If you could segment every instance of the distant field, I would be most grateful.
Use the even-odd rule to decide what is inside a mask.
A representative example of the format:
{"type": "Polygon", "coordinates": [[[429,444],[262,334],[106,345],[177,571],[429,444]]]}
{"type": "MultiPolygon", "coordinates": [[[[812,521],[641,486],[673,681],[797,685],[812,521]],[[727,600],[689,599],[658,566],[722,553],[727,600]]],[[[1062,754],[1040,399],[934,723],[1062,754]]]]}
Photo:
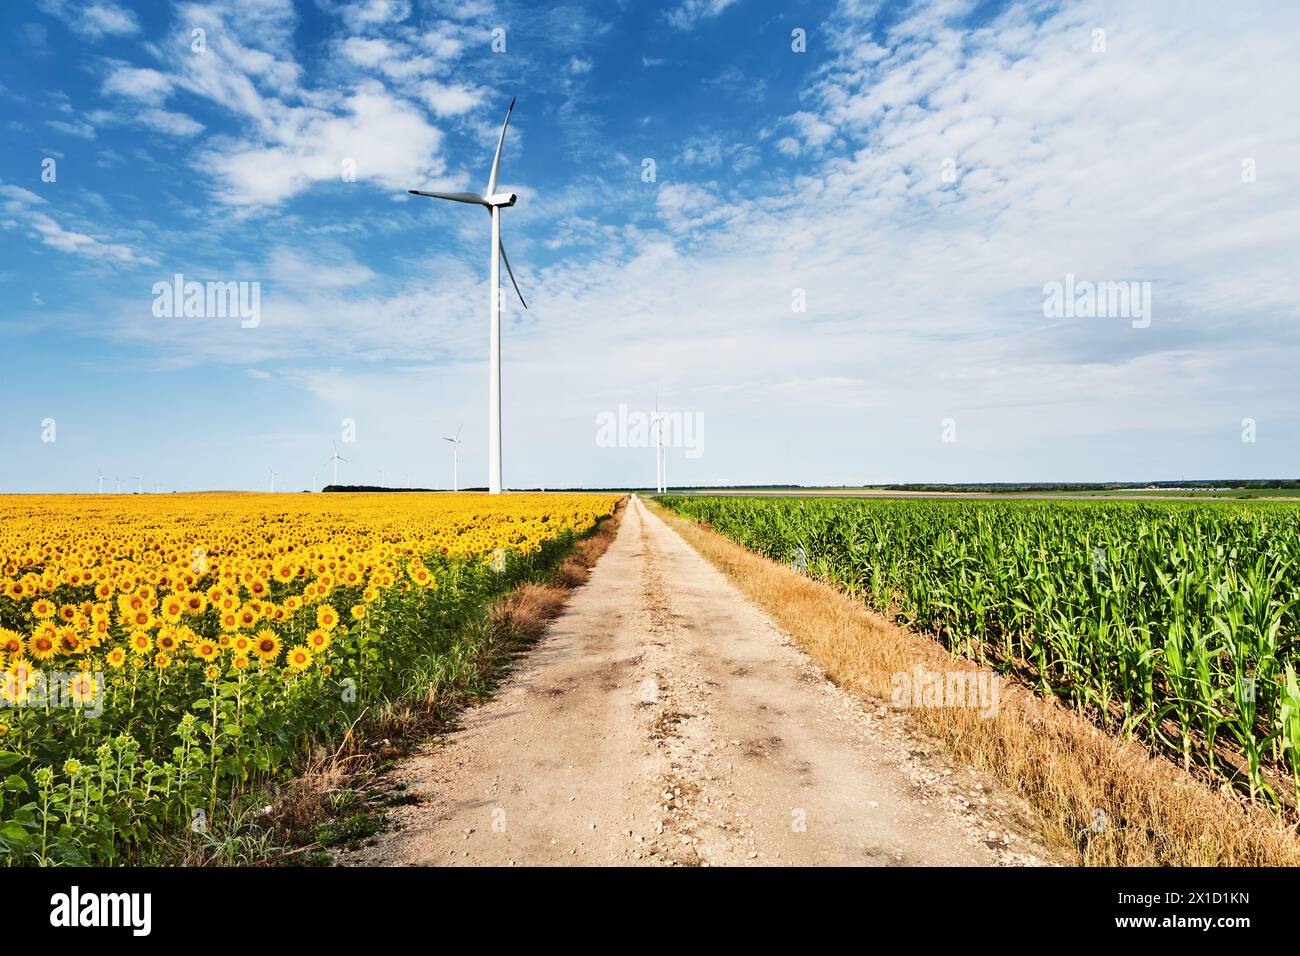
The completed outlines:
{"type": "Polygon", "coordinates": [[[952,651],[985,663],[1059,697],[1114,732],[1137,738],[1220,780],[1287,804],[1300,794],[1300,681],[1294,656],[1300,641],[1300,508],[1279,502],[1024,500],[889,500],[739,495],[666,496],[661,503],[776,561],[795,564],[910,626],[935,636],[952,651]]]}
{"type": "Polygon", "coordinates": [[[1083,491],[1028,491],[986,492],[964,491],[914,491],[867,487],[837,488],[776,489],[772,488],[673,489],[670,494],[678,496],[702,496],[725,495],[779,497],[829,497],[909,499],[914,498],[1005,499],[1090,499],[1173,500],[1197,498],[1246,500],[1261,499],[1280,501],[1300,501],[1300,489],[1123,489],[1083,491]]]}

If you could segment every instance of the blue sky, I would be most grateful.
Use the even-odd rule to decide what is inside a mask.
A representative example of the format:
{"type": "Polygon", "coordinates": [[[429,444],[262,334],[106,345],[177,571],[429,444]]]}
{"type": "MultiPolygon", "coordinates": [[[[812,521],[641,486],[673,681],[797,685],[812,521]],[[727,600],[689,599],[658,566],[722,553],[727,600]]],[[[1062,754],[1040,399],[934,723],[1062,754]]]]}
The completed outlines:
{"type": "Polygon", "coordinates": [[[504,329],[505,484],[520,487],[650,483],[653,451],[597,443],[597,416],[660,404],[699,423],[697,454],[670,450],[672,483],[1090,480],[1300,475],[1298,307],[1300,119],[1287,99],[1300,85],[1295,4],[1247,3],[1228,19],[1214,3],[762,2],[755,0],[542,4],[384,0],[14,0],[0,10],[0,342],[7,414],[0,423],[0,491],[92,491],[97,470],[153,489],[266,488],[273,467],[284,489],[318,486],[347,419],[342,480],[445,486],[451,475],[445,436],[463,422],[462,483],[485,482],[488,219],[472,207],[409,198],[407,188],[482,191],[504,106],[518,96],[500,179],[521,198],[504,216],[503,236],[531,312],[507,296],[504,329]],[[154,286],[178,273],[197,281],[259,283],[260,320],[155,316],[154,286]],[[1044,316],[1044,286],[1070,275],[1089,282],[1150,282],[1150,318],[1044,316]]]}

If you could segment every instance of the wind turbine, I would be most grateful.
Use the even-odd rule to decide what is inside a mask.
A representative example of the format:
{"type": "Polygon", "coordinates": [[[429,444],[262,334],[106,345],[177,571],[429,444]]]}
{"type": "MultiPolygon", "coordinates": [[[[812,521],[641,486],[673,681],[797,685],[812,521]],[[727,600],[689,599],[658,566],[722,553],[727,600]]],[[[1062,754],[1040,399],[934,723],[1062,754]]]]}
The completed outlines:
{"type": "Polygon", "coordinates": [[[97,468],[98,482],[98,493],[102,495],[103,493],[103,484],[106,476],[101,472],[103,471],[97,468]]]}
{"type": "Polygon", "coordinates": [[[115,478],[116,486],[116,493],[121,493],[121,478],[115,478]]]}
{"type": "Polygon", "coordinates": [[[136,479],[138,483],[138,494],[143,494],[143,480],[141,476],[131,476],[136,479]]]}
{"type": "Polygon", "coordinates": [[[339,456],[337,450],[337,441],[333,441],[333,456],[325,463],[328,465],[332,463],[333,467],[333,480],[332,484],[338,485],[338,462],[348,463],[348,460],[339,456]]]}
{"type": "Polygon", "coordinates": [[[275,485],[277,474],[274,469],[270,469],[270,493],[275,494],[275,485]]]}
{"type": "Polygon", "coordinates": [[[666,493],[666,458],[663,443],[663,417],[659,411],[659,402],[658,395],[656,395],[655,415],[653,421],[656,437],[656,471],[657,493],[666,493]]]}
{"type": "Polygon", "coordinates": [[[449,193],[409,190],[410,194],[483,206],[491,214],[491,254],[489,302],[490,306],[489,397],[489,494],[500,494],[502,490],[501,396],[500,263],[505,262],[507,272],[524,308],[528,308],[517,284],[500,238],[500,209],[515,205],[518,197],[513,193],[496,193],[498,174],[505,133],[516,101],[512,99],[502,126],[485,195],[467,192],[449,193]]]}
{"type": "Polygon", "coordinates": [[[461,443],[460,435],[463,428],[463,424],[458,427],[455,438],[445,437],[443,440],[451,442],[453,451],[453,492],[458,492],[458,457],[459,447],[461,443]]]}

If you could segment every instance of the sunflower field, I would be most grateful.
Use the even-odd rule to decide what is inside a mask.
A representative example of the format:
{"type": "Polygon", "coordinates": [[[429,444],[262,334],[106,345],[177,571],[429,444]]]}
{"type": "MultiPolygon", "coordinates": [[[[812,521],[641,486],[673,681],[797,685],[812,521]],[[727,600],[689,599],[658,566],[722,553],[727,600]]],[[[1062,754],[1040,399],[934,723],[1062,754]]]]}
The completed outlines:
{"type": "Polygon", "coordinates": [[[460,638],[492,598],[543,570],[616,506],[617,495],[350,494],[288,495],[200,494],[159,496],[16,496],[0,499],[0,863],[74,864],[130,862],[150,836],[174,827],[202,827],[220,803],[285,774],[314,741],[336,738],[363,714],[425,684],[452,676],[470,653],[460,638]]]}

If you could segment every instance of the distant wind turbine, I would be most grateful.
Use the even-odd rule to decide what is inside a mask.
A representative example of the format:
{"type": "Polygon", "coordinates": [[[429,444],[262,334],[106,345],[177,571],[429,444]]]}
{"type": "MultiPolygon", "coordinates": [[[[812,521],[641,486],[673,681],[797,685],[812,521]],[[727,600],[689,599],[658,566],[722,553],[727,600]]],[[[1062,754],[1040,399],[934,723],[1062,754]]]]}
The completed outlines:
{"type": "Polygon", "coordinates": [[[274,469],[270,469],[270,493],[274,494],[276,489],[276,480],[277,474],[274,469]]]}
{"type": "Polygon", "coordinates": [[[121,478],[115,478],[116,486],[116,492],[120,494],[121,492],[121,478]]]}
{"type": "Polygon", "coordinates": [[[143,494],[143,480],[141,476],[131,476],[136,479],[138,483],[138,494],[143,494]]]}
{"type": "Polygon", "coordinates": [[[496,193],[498,174],[505,134],[515,103],[513,98],[502,126],[485,195],[467,192],[449,193],[409,190],[410,194],[483,206],[491,214],[490,319],[489,383],[489,494],[500,494],[502,490],[501,392],[500,263],[505,262],[507,272],[524,308],[528,308],[516,281],[500,238],[500,209],[515,205],[518,197],[513,193],[496,193]]]}
{"type": "Polygon", "coordinates": [[[656,436],[656,483],[657,492],[662,493],[666,492],[666,458],[663,443],[663,424],[664,418],[659,411],[659,402],[658,395],[656,395],[655,415],[653,420],[656,436]]]}
{"type": "Polygon", "coordinates": [[[338,486],[338,466],[339,462],[347,463],[348,460],[338,455],[336,440],[333,444],[333,456],[325,463],[328,465],[332,463],[333,467],[333,484],[338,486]]]}
{"type": "Polygon", "coordinates": [[[460,435],[463,428],[463,423],[458,428],[455,438],[445,437],[442,439],[452,444],[453,458],[453,492],[458,492],[458,454],[461,441],[460,435]]]}
{"type": "Polygon", "coordinates": [[[98,493],[102,495],[103,493],[103,487],[104,481],[106,476],[101,472],[103,471],[97,468],[98,482],[98,493]]]}

